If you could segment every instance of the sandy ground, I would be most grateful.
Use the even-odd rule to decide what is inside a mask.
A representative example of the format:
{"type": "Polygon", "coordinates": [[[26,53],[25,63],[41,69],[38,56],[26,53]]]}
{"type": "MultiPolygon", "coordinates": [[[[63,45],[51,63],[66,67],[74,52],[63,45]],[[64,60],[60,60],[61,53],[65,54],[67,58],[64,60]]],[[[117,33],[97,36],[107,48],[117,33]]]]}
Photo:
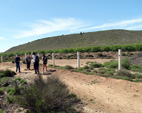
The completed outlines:
{"type": "MultiPolygon", "coordinates": [[[[64,66],[69,65],[75,67],[77,67],[77,60],[76,59],[72,59],[66,60],[63,59],[59,60],[61,59],[56,59],[55,61],[55,65],[60,66],[64,66]]],[[[91,61],[92,62],[96,62],[103,63],[107,61],[110,61],[112,59],[80,59],[80,67],[82,67],[86,65],[86,62],[91,61]]],[[[53,60],[48,60],[48,64],[53,64],[52,61],[53,60]]]]}
{"type": "MultiPolygon", "coordinates": [[[[48,67],[49,72],[42,76],[45,77],[55,75],[59,77],[60,79],[66,83],[71,91],[72,92],[76,93],[80,99],[81,99],[85,106],[84,107],[84,112],[87,113],[142,113],[142,92],[141,87],[142,89],[142,83],[137,83],[131,82],[124,80],[120,80],[109,78],[102,77],[94,75],[86,75],[81,73],[73,72],[65,70],[57,70],[49,68],[48,67]]],[[[17,76],[24,78],[28,81],[30,82],[30,80],[37,76],[35,75],[33,70],[29,71],[23,70],[27,67],[23,64],[21,68],[22,69],[22,73],[17,73],[16,77],[17,76]]],[[[0,65],[0,69],[8,69],[15,70],[15,64],[9,63],[1,63],[0,65]]],[[[75,65],[77,63],[72,61],[67,61],[63,60],[61,64],[66,62],[70,62],[70,63],[75,65]]],[[[95,59],[95,61],[103,63],[104,59],[98,60],[95,59]]],[[[85,60],[83,64],[84,65],[87,60],[85,60]]]]}

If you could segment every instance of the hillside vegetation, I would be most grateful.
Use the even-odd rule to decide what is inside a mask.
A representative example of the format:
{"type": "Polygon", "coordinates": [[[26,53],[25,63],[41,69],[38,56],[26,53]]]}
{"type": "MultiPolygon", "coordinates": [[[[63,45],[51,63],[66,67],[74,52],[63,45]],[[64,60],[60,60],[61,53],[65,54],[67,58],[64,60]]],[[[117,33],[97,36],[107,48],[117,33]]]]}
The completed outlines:
{"type": "Polygon", "coordinates": [[[67,48],[76,48],[87,47],[102,46],[115,45],[140,44],[142,43],[142,31],[137,31],[119,30],[108,30],[106,31],[102,31],[92,32],[84,33],[74,34],[58,36],[53,37],[49,37],[41,39],[31,42],[29,42],[25,44],[10,48],[10,49],[6,51],[6,53],[13,52],[22,52],[29,51],[46,50],[64,49],[67,48]]]}

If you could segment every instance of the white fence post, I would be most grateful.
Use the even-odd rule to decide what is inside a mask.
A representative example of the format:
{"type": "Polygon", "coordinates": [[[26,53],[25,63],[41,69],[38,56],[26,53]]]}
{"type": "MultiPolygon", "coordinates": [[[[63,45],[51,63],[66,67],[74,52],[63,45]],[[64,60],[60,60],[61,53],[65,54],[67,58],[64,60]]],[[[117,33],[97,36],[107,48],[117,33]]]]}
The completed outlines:
{"type": "Polygon", "coordinates": [[[77,67],[80,68],[80,52],[77,52],[77,67]]]}
{"type": "Polygon", "coordinates": [[[121,49],[119,49],[118,52],[118,71],[121,70],[122,66],[121,68],[121,49]]]}
{"type": "Polygon", "coordinates": [[[1,56],[1,62],[3,62],[3,56],[1,56]]]}
{"type": "Polygon", "coordinates": [[[27,56],[27,55],[25,52],[25,60],[27,56]]]}
{"type": "Polygon", "coordinates": [[[53,67],[55,67],[55,56],[53,52],[52,55],[53,67]]]}
{"type": "Polygon", "coordinates": [[[17,53],[16,56],[17,58],[17,53]]]}

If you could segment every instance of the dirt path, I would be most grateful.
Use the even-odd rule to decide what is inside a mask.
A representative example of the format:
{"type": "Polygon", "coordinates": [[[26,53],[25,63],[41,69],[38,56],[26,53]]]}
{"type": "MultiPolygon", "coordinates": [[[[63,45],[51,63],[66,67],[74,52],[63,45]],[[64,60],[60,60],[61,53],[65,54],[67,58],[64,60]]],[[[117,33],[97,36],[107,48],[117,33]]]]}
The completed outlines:
{"type": "MultiPolygon", "coordinates": [[[[142,84],[140,83],[134,83],[123,80],[119,80],[108,78],[101,77],[97,76],[87,75],[79,73],[66,71],[64,70],[59,70],[54,73],[54,74],[59,76],[70,88],[70,89],[78,95],[82,100],[88,104],[86,107],[86,110],[90,109],[93,110],[102,111],[108,113],[141,113],[142,111],[142,107],[141,109],[142,104],[141,99],[142,101],[142,95],[141,97],[142,92],[141,90],[142,84]],[[93,99],[94,99],[95,103],[96,104],[94,104],[88,100],[93,99]],[[95,82],[91,84],[92,81],[96,81],[96,84],[95,82]]],[[[88,113],[94,113],[94,111],[90,112],[88,110],[88,113]]]]}
{"type": "MultiPolygon", "coordinates": [[[[87,75],[80,73],[67,71],[65,70],[58,70],[52,71],[55,69],[49,69],[50,71],[45,75],[42,76],[45,77],[46,77],[50,75],[55,75],[59,77],[60,79],[66,83],[71,91],[72,92],[76,93],[81,100],[82,100],[85,105],[84,108],[84,112],[87,113],[142,113],[142,92],[141,87],[142,89],[142,83],[135,83],[123,80],[112,79],[110,78],[106,78],[94,75],[87,75]]],[[[16,77],[17,76],[27,79],[29,82],[37,75],[33,74],[33,71],[28,71],[22,70],[22,73],[17,73],[16,77]]],[[[4,69],[8,68],[12,70],[15,70],[15,65],[14,65],[10,63],[8,64],[2,64],[0,65],[0,69],[4,69]]],[[[26,68],[25,67],[23,64],[22,69],[26,68]]]]}

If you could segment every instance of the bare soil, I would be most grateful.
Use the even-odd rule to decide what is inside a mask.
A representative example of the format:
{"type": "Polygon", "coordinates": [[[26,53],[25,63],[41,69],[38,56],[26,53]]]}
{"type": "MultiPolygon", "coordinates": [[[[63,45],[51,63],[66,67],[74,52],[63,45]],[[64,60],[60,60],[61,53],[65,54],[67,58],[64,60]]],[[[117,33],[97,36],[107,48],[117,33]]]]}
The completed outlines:
{"type": "MultiPolygon", "coordinates": [[[[57,76],[69,86],[70,91],[76,93],[79,98],[81,99],[84,104],[84,112],[87,113],[142,113],[142,92],[141,87],[142,89],[142,83],[137,83],[131,82],[124,80],[120,80],[109,78],[107,78],[95,75],[86,75],[81,73],[73,72],[65,70],[58,70],[50,68],[48,68],[48,72],[42,76],[45,78],[49,76],[55,75],[57,76]]],[[[17,73],[16,77],[17,76],[26,79],[30,83],[32,79],[36,77],[33,70],[28,71],[24,69],[26,69],[26,65],[22,65],[21,67],[22,73],[17,73]]],[[[15,64],[9,63],[11,62],[7,62],[5,63],[0,63],[0,69],[10,69],[14,71],[15,71],[15,64]]],[[[63,65],[69,65],[76,66],[76,60],[59,60],[62,62],[56,61],[56,65],[57,63],[63,65]]],[[[108,60],[102,59],[91,59],[94,61],[102,63],[108,60]]],[[[82,61],[82,66],[89,60],[85,59],[83,60],[82,61]]],[[[40,72],[42,72],[42,68],[40,65],[40,72]]],[[[50,60],[49,63],[53,63],[50,60]]]]}

